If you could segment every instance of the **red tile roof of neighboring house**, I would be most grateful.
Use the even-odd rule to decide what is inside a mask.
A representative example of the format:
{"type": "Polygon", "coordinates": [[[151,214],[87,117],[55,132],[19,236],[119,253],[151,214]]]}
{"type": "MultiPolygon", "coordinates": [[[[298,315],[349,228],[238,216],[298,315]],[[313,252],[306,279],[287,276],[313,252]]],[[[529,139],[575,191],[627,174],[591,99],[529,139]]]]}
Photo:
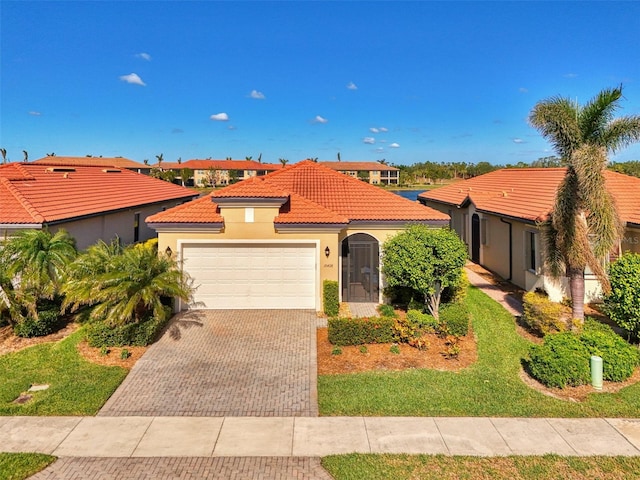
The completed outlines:
{"type": "Polygon", "coordinates": [[[149,168],[149,167],[141,163],[122,157],[76,157],[54,156],[47,156],[29,163],[44,163],[48,165],[71,166],[98,166],[122,168],[133,169],[138,169],[149,168]]]}
{"type": "MultiPolygon", "coordinates": [[[[206,170],[210,169],[219,170],[227,170],[274,171],[282,168],[282,164],[266,164],[251,160],[207,160],[193,159],[181,163],[173,162],[162,162],[161,167],[166,170],[172,169],[177,170],[187,168],[194,170],[206,170]]],[[[157,163],[152,166],[158,167],[157,163]]]]}
{"type": "Polygon", "coordinates": [[[323,161],[318,163],[334,170],[343,171],[398,171],[398,168],[376,162],[351,162],[323,161]]]}
{"type": "Polygon", "coordinates": [[[233,184],[223,189],[212,192],[212,197],[217,198],[287,198],[289,194],[281,188],[264,181],[261,177],[252,177],[244,181],[233,184]]]}
{"type": "Polygon", "coordinates": [[[220,214],[218,205],[212,200],[211,194],[197,199],[156,214],[147,217],[146,222],[151,223],[161,222],[162,223],[223,223],[223,218],[220,214]]]}
{"type": "Polygon", "coordinates": [[[0,224],[38,224],[62,221],[127,208],[170,200],[187,200],[197,196],[196,192],[122,168],[86,166],[63,166],[32,162],[19,164],[15,163],[0,166],[0,224]]]}
{"type": "MultiPolygon", "coordinates": [[[[460,206],[469,201],[473,202],[478,210],[533,221],[545,220],[552,209],[557,189],[565,175],[566,168],[515,168],[513,169],[503,169],[422,193],[418,197],[424,200],[460,206]]],[[[633,223],[640,223],[640,205],[637,200],[640,195],[640,178],[632,177],[607,170],[605,174],[606,184],[616,200],[622,220],[633,223]]]]}
{"type": "MultiPolygon", "coordinates": [[[[310,161],[304,161],[289,166],[263,177],[257,177],[246,180],[217,191],[210,196],[212,200],[236,198],[240,199],[255,198],[255,199],[288,197],[276,219],[276,223],[297,224],[327,224],[346,223],[354,221],[391,222],[409,222],[413,221],[445,223],[450,219],[447,215],[371,185],[310,161]]],[[[182,222],[187,223],[197,223],[201,221],[202,212],[198,203],[198,207],[187,205],[181,208],[182,222]]],[[[150,223],[174,223],[173,209],[156,214],[146,220],[150,223]]]]}

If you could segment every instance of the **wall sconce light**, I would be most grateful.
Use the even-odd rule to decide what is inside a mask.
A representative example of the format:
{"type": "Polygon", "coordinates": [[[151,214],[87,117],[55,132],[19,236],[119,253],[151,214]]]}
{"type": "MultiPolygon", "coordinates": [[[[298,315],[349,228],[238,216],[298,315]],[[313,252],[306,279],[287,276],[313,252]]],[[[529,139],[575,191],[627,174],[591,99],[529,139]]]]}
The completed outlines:
{"type": "Polygon", "coordinates": [[[173,252],[172,253],[172,249],[168,246],[167,247],[165,250],[166,255],[169,257],[171,257],[173,252]]]}
{"type": "Polygon", "coordinates": [[[328,258],[330,254],[330,248],[327,246],[324,251],[326,257],[328,258]]]}

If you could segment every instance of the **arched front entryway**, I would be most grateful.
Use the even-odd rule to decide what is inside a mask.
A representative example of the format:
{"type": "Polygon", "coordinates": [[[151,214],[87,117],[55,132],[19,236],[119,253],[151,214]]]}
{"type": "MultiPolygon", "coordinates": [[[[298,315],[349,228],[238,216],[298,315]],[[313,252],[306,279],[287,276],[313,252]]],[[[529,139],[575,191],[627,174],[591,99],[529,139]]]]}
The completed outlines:
{"type": "Polygon", "coordinates": [[[369,234],[359,233],[345,238],[342,242],[342,300],[346,302],[378,302],[380,285],[379,262],[379,245],[377,240],[369,234]]]}

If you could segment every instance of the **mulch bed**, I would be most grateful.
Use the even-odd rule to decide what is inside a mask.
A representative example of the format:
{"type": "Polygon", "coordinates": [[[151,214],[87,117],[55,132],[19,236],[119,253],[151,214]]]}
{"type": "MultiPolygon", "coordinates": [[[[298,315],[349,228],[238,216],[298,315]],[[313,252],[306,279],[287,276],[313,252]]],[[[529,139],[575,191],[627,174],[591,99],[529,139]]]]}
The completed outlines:
{"type": "Polygon", "coordinates": [[[73,333],[79,328],[78,324],[71,322],[58,331],[46,336],[29,338],[24,338],[14,335],[13,330],[11,326],[5,326],[0,328],[0,355],[18,351],[28,347],[44,343],[56,342],[65,338],[73,333]]]}
{"type": "Polygon", "coordinates": [[[460,340],[460,353],[457,358],[450,359],[445,357],[442,352],[446,351],[445,339],[441,338],[435,334],[426,336],[429,346],[426,350],[420,350],[406,344],[398,344],[400,354],[395,354],[390,351],[392,343],[366,345],[366,353],[362,353],[359,346],[349,346],[341,347],[342,353],[338,355],[331,354],[335,347],[328,341],[328,328],[318,328],[317,333],[317,341],[318,373],[322,375],[329,374],[337,374],[361,372],[374,370],[381,371],[393,371],[417,368],[426,368],[438,370],[455,371],[465,368],[477,361],[476,341],[472,332],[460,340]]]}

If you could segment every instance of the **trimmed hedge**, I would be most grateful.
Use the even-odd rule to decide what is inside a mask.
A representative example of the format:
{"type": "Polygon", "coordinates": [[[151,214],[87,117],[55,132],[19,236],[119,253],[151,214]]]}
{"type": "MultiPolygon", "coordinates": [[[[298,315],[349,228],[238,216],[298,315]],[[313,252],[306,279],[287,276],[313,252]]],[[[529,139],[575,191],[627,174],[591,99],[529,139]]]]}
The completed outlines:
{"type": "Polygon", "coordinates": [[[596,328],[591,327],[587,323],[580,337],[580,338],[589,350],[590,355],[595,355],[600,356],[603,360],[603,379],[609,381],[620,382],[626,380],[632,375],[634,370],[639,363],[640,359],[638,350],[628,343],[614,332],[610,327],[602,324],[596,328]]]}
{"type": "Polygon", "coordinates": [[[458,337],[466,336],[469,332],[470,314],[466,306],[461,303],[453,303],[443,306],[440,310],[440,331],[445,334],[452,335],[458,337]]]}
{"type": "Polygon", "coordinates": [[[567,386],[577,386],[586,384],[590,382],[590,367],[589,363],[590,355],[588,348],[577,336],[569,331],[545,336],[543,345],[535,345],[531,347],[530,352],[529,370],[532,376],[548,387],[563,388],[567,386]]]}
{"type": "Polygon", "coordinates": [[[91,323],[86,326],[86,335],[88,344],[92,347],[111,347],[134,346],[146,346],[153,342],[170,318],[170,309],[167,309],[167,315],[161,319],[152,318],[136,323],[130,323],[114,327],[103,322],[97,322],[91,323]]]}
{"type": "Polygon", "coordinates": [[[339,346],[357,345],[375,343],[390,343],[394,341],[394,319],[389,317],[376,317],[372,318],[330,318],[328,321],[328,339],[331,344],[339,346]]]}
{"type": "Polygon", "coordinates": [[[338,315],[339,311],[339,286],[337,281],[325,280],[323,283],[323,300],[324,312],[327,316],[334,317],[338,315]]]}
{"type": "Polygon", "coordinates": [[[543,335],[559,332],[563,332],[568,330],[567,319],[571,318],[571,310],[567,306],[554,302],[550,301],[546,295],[534,292],[528,292],[523,297],[523,312],[522,321],[534,332],[543,335]]]}
{"type": "Polygon", "coordinates": [[[37,318],[33,318],[32,316],[28,316],[16,323],[13,328],[15,334],[20,337],[27,338],[45,336],[59,330],[60,324],[60,311],[58,307],[37,311],[37,318]]]}
{"type": "Polygon", "coordinates": [[[532,375],[546,386],[562,388],[568,385],[573,386],[589,384],[591,380],[590,363],[590,357],[595,354],[603,359],[603,380],[620,382],[629,378],[640,363],[640,355],[637,349],[628,343],[607,326],[592,320],[586,320],[583,331],[579,335],[569,332],[558,333],[545,336],[543,345],[532,346],[530,352],[529,368],[532,375]]]}

